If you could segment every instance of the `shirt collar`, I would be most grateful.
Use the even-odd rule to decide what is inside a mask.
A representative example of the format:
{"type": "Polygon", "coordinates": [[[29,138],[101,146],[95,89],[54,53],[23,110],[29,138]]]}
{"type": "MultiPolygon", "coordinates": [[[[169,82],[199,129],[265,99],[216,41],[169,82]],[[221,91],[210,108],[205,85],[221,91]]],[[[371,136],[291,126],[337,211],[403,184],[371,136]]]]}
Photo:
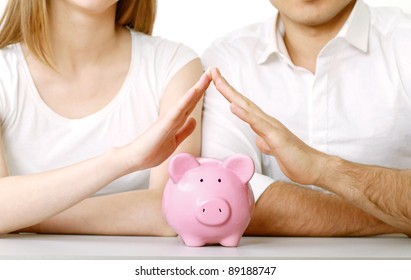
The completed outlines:
{"type": "Polygon", "coordinates": [[[368,52],[369,35],[370,23],[370,14],[368,8],[365,3],[361,0],[357,0],[355,5],[349,17],[344,25],[338,34],[337,37],[343,38],[352,45],[357,48],[364,52],[368,52]]]}
{"type": "Polygon", "coordinates": [[[278,46],[278,35],[279,33],[277,27],[277,21],[279,17],[277,9],[273,18],[271,18],[263,23],[261,37],[261,44],[264,46],[261,51],[256,53],[256,60],[258,64],[262,64],[274,53],[280,53],[278,46]]]}
{"type": "MultiPolygon", "coordinates": [[[[337,36],[343,38],[352,45],[364,52],[368,51],[369,32],[370,24],[370,17],[368,8],[362,0],[357,0],[355,5],[349,17],[337,36]]],[[[274,17],[263,23],[262,36],[262,42],[265,46],[260,52],[256,53],[256,60],[258,64],[264,64],[271,55],[275,53],[279,54],[283,53],[283,55],[288,56],[282,38],[284,31],[281,30],[279,14],[276,10],[274,17]]]]}

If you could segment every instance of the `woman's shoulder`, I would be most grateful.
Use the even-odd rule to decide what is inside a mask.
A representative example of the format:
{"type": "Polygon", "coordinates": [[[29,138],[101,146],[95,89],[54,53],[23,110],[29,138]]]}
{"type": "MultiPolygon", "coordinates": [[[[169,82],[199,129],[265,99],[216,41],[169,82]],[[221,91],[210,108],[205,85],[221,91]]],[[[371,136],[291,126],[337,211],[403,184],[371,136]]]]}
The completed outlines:
{"type": "Polygon", "coordinates": [[[135,47],[144,50],[145,53],[152,53],[156,55],[161,54],[172,54],[176,52],[182,52],[193,55],[198,56],[193,49],[183,43],[167,39],[160,36],[149,35],[135,31],[131,31],[131,35],[136,42],[135,47]]]}
{"type": "Polygon", "coordinates": [[[191,61],[199,57],[190,47],[189,47],[184,44],[163,38],[159,36],[152,36],[132,31],[133,44],[132,42],[134,58],[135,57],[139,58],[135,60],[136,64],[136,68],[140,69],[149,78],[146,80],[158,84],[154,87],[158,89],[157,96],[161,97],[169,81],[173,78],[175,74],[191,61]]]}

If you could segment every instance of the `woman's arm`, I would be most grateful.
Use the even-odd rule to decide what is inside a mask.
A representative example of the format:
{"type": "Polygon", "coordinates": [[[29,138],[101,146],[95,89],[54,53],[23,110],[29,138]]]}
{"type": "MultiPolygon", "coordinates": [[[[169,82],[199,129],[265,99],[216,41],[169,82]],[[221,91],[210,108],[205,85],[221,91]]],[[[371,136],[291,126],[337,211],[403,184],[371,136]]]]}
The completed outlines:
{"type": "MultiPolygon", "coordinates": [[[[96,197],[88,198],[67,210],[35,226],[24,230],[48,233],[104,234],[123,235],[173,235],[174,233],[168,226],[162,214],[161,202],[163,189],[168,179],[168,159],[159,165],[151,169],[149,189],[96,197]]],[[[181,97],[199,78],[203,72],[199,59],[195,59],[178,71],[170,81],[165,90],[160,106],[160,116],[164,115],[175,107],[177,102],[181,97]]],[[[193,133],[176,149],[175,153],[186,152],[199,156],[201,145],[201,111],[202,101],[199,100],[191,115],[197,124],[193,133]]]]}
{"type": "Polygon", "coordinates": [[[149,129],[133,142],[123,147],[113,149],[100,156],[63,168],[42,173],[23,176],[7,176],[7,167],[3,156],[0,157],[0,171],[3,176],[0,180],[0,213],[2,213],[0,220],[0,233],[10,232],[35,225],[60,213],[85,199],[114,180],[126,174],[139,170],[153,167],[159,165],[172,154],[175,150],[195,129],[195,121],[190,116],[191,112],[195,109],[210,81],[209,75],[204,74],[198,83],[185,94],[182,98],[177,101],[175,106],[163,114],[159,118],[149,129]]]}
{"type": "MultiPolygon", "coordinates": [[[[181,96],[185,92],[199,79],[203,72],[201,62],[198,58],[190,62],[177,72],[167,85],[160,104],[160,115],[164,114],[176,105],[175,103],[181,96]]],[[[174,154],[181,153],[183,152],[192,154],[196,156],[200,156],[201,150],[201,138],[202,124],[201,120],[202,114],[202,106],[203,102],[201,99],[198,103],[191,116],[193,117],[197,124],[197,125],[194,131],[176,150],[174,154]]],[[[158,189],[162,191],[169,177],[168,174],[168,165],[169,159],[151,170],[150,179],[150,189],[158,189]]]]}

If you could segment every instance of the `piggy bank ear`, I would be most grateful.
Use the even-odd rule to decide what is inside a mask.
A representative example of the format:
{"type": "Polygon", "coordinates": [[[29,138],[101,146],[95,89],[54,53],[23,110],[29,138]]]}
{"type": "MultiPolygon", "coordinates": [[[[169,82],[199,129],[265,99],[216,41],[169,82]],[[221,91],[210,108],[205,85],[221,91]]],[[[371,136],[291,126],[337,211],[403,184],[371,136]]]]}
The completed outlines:
{"type": "Polygon", "coordinates": [[[198,167],[200,164],[195,157],[191,155],[186,153],[182,153],[177,155],[171,159],[168,169],[170,177],[174,183],[178,183],[180,180],[188,170],[198,167]]]}
{"type": "Polygon", "coordinates": [[[254,173],[254,165],[253,161],[250,157],[243,155],[235,155],[224,160],[223,165],[224,167],[229,169],[235,173],[240,179],[244,184],[248,183],[250,179],[251,179],[254,173]]]}

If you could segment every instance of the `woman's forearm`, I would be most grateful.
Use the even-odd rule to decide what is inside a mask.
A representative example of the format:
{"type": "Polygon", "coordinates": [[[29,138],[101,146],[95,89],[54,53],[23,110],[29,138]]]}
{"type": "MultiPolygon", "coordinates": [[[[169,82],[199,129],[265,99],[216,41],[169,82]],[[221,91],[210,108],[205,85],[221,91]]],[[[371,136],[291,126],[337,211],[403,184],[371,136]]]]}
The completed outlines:
{"type": "Polygon", "coordinates": [[[37,174],[22,176],[12,176],[0,178],[0,213],[2,213],[0,220],[0,233],[5,233],[13,231],[36,224],[43,220],[53,216],[70,207],[86,198],[125,173],[128,167],[123,163],[122,154],[117,149],[113,149],[108,152],[100,156],[63,168],[37,174]]]}
{"type": "Polygon", "coordinates": [[[174,231],[168,226],[163,216],[161,207],[162,191],[154,189],[146,189],[96,197],[88,198],[63,212],[36,225],[22,230],[24,232],[50,233],[73,234],[123,235],[135,235],[168,236],[175,235],[174,231]]]}

